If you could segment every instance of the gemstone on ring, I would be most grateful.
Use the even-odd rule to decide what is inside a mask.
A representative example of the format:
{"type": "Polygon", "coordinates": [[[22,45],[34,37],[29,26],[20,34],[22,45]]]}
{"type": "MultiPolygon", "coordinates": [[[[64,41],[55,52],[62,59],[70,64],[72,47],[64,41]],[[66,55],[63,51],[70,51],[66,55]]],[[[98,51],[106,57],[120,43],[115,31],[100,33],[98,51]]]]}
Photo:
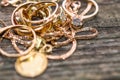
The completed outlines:
{"type": "Polygon", "coordinates": [[[73,25],[79,27],[77,26],[81,26],[81,20],[79,18],[75,17],[72,18],[72,23],[73,25]]]}

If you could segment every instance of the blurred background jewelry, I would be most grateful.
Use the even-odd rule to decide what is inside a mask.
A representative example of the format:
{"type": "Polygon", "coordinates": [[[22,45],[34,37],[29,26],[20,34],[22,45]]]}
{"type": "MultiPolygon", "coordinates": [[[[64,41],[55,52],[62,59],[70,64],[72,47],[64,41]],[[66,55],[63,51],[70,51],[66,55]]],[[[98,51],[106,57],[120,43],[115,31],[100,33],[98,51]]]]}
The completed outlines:
{"type": "Polygon", "coordinates": [[[23,1],[21,0],[2,0],[1,3],[3,6],[8,6],[10,4],[16,7],[19,5],[17,4],[19,4],[23,1]]]}

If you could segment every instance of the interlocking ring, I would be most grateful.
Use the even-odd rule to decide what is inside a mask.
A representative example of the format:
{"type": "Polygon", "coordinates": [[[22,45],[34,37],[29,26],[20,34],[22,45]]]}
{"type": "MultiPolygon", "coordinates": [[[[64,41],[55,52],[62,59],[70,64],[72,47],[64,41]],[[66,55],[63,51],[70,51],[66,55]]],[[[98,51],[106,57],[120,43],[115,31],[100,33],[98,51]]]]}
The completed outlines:
{"type": "Polygon", "coordinates": [[[99,8],[97,3],[93,0],[87,0],[88,4],[85,10],[80,14],[78,14],[78,10],[79,10],[81,6],[81,2],[79,0],[75,1],[77,0],[70,1],[72,0],[64,0],[62,4],[62,6],[65,12],[69,15],[72,20],[72,24],[76,26],[81,26],[82,25],[82,21],[86,19],[90,18],[94,16],[98,13],[99,8]],[[93,5],[95,7],[95,11],[93,13],[89,14],[87,14],[90,10],[92,7],[93,5]]]}

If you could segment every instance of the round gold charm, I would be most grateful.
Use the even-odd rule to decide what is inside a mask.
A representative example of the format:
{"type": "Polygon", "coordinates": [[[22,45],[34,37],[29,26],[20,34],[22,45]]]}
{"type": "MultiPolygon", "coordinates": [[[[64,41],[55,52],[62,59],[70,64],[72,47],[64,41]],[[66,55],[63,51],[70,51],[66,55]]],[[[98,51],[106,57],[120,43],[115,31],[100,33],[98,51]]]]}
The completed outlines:
{"type": "Polygon", "coordinates": [[[23,58],[23,60],[21,57],[17,59],[16,63],[15,64],[15,68],[17,72],[23,76],[28,77],[35,77],[39,75],[44,72],[47,67],[48,62],[47,59],[46,55],[42,53],[38,53],[34,50],[29,53],[30,54],[35,54],[31,56],[26,59],[23,58]]]}

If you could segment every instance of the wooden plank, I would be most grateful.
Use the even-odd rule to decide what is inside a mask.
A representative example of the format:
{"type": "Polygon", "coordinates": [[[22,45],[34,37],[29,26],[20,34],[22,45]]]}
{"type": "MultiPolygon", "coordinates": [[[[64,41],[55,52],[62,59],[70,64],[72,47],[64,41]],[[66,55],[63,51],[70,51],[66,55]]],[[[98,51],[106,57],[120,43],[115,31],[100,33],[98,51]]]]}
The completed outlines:
{"type": "MultiPolygon", "coordinates": [[[[17,74],[14,68],[14,65],[15,59],[7,58],[3,56],[0,56],[0,80],[90,80],[88,79],[96,80],[100,80],[98,79],[105,80],[115,79],[119,80],[120,78],[120,13],[120,8],[119,3],[120,5],[120,0],[96,0],[98,3],[100,7],[100,9],[99,13],[94,19],[87,21],[84,25],[84,27],[91,26],[97,28],[99,32],[99,35],[95,38],[91,40],[78,40],[78,45],[76,50],[72,56],[66,60],[65,61],[59,60],[49,60],[48,68],[47,69],[44,74],[41,75],[35,78],[25,78],[17,74]]],[[[8,6],[10,7],[0,7],[0,19],[4,20],[9,26],[11,23],[10,19],[12,11],[14,10],[14,7],[8,6]]],[[[63,47],[60,49],[55,51],[59,51],[59,53],[63,53],[62,49],[63,50],[67,51],[68,48],[70,48],[70,45],[63,47]]]]}

